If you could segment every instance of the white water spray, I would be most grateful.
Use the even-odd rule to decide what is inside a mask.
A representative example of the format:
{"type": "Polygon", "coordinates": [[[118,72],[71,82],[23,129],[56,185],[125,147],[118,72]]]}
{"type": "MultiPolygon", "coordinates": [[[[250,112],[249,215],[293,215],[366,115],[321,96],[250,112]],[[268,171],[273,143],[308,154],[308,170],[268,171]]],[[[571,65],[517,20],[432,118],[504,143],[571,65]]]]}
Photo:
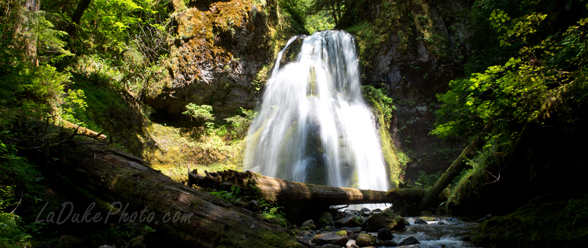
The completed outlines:
{"type": "Polygon", "coordinates": [[[387,177],[374,117],[362,98],[361,93],[358,63],[353,36],[343,31],[323,31],[304,38],[297,60],[281,67],[279,63],[285,50],[296,38],[290,39],[285,48],[279,53],[275,67],[265,89],[260,110],[249,130],[245,160],[245,168],[268,176],[301,182],[323,184],[331,186],[378,190],[388,190],[387,177]]]}

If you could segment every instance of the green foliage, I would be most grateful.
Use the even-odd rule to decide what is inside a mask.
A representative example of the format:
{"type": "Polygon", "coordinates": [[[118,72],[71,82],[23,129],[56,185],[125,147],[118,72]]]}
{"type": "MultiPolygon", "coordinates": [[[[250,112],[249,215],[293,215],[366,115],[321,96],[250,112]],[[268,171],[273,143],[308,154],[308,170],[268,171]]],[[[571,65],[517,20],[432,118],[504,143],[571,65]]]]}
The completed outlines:
{"type": "MultiPolygon", "coordinates": [[[[438,94],[438,100],[443,103],[437,114],[436,129],[431,133],[444,137],[456,137],[462,135],[470,136],[481,131],[494,133],[507,132],[509,128],[516,124],[535,123],[540,123],[554,111],[566,109],[566,105],[561,97],[563,92],[569,92],[569,87],[582,87],[586,82],[579,79],[585,74],[586,70],[584,63],[586,59],[585,42],[579,37],[586,38],[586,21],[582,20],[576,25],[570,26],[568,30],[561,35],[552,35],[530,46],[522,47],[516,56],[511,58],[503,65],[488,67],[484,73],[474,73],[469,78],[451,81],[447,94],[438,94]]],[[[579,103],[575,98],[574,102],[579,103]]]]}
{"type": "Polygon", "coordinates": [[[308,33],[307,32],[304,27],[305,21],[306,23],[305,17],[306,18],[305,14],[306,8],[305,0],[282,0],[278,2],[279,7],[282,11],[281,13],[288,24],[288,27],[283,27],[286,29],[286,33],[291,33],[292,35],[308,33]]]}
{"type": "Polygon", "coordinates": [[[425,189],[427,189],[433,186],[442,175],[444,171],[439,171],[435,173],[431,174],[426,174],[426,172],[422,170],[420,170],[419,172],[418,170],[419,176],[415,184],[425,189]]]}
{"type": "Polygon", "coordinates": [[[237,198],[237,197],[241,190],[241,188],[234,185],[232,185],[231,188],[231,192],[225,191],[214,191],[210,192],[210,194],[217,197],[227,201],[235,203],[236,202],[240,202],[241,200],[241,198],[237,198]]]}
{"type": "Polygon", "coordinates": [[[490,17],[491,24],[499,33],[503,33],[499,38],[501,46],[511,46],[513,41],[508,41],[515,38],[521,38],[522,42],[526,42],[527,36],[536,32],[538,32],[536,28],[547,16],[547,14],[540,14],[534,13],[528,14],[511,21],[511,18],[502,10],[498,9],[493,11],[490,17]]]}
{"type": "Polygon", "coordinates": [[[88,119],[85,116],[85,111],[88,106],[86,102],[85,103],[85,98],[84,91],[79,89],[77,90],[73,90],[69,89],[67,92],[67,96],[64,98],[64,102],[61,106],[62,113],[60,114],[62,118],[73,123],[77,125],[81,125],[83,124],[82,120],[88,119]],[[80,120],[76,119],[73,115],[84,116],[80,120]]]}
{"type": "Polygon", "coordinates": [[[306,17],[306,22],[305,27],[307,31],[311,34],[318,31],[326,30],[330,30],[335,28],[336,24],[332,16],[326,11],[319,11],[306,17]]]}
{"type": "Polygon", "coordinates": [[[38,196],[43,188],[39,183],[43,178],[41,173],[31,164],[24,158],[18,156],[16,147],[12,144],[7,144],[2,141],[8,139],[14,135],[7,130],[0,131],[0,181],[4,185],[0,185],[0,224],[0,247],[18,247],[29,246],[33,235],[38,234],[43,225],[40,223],[25,223],[22,218],[14,213],[14,210],[20,207],[20,209],[29,208],[20,205],[31,205],[41,200],[38,196]],[[20,192],[18,201],[15,192],[20,192]],[[13,186],[5,186],[6,184],[13,186]]]}
{"type": "Polygon", "coordinates": [[[362,90],[366,98],[370,98],[377,102],[380,106],[382,110],[386,124],[388,129],[390,124],[391,123],[394,111],[396,111],[396,108],[393,102],[393,99],[387,96],[387,90],[384,88],[376,88],[372,86],[368,85],[362,86],[362,90]]]}
{"type": "Polygon", "coordinates": [[[283,207],[277,206],[274,202],[273,204],[265,201],[266,200],[260,199],[259,201],[260,207],[259,207],[261,211],[260,212],[262,217],[271,221],[275,224],[276,224],[285,228],[287,228],[287,222],[285,213],[283,211],[283,207]]]}
{"type": "MultiPolygon", "coordinates": [[[[344,14],[349,7],[353,5],[353,1],[349,0],[316,0],[312,1],[309,1],[309,12],[312,14],[319,14],[325,17],[325,14],[328,14],[333,21],[331,21],[333,26],[337,25],[343,17],[344,14]]],[[[324,21],[328,20],[326,17],[324,21]]]]}
{"type": "Polygon", "coordinates": [[[141,17],[158,12],[152,6],[158,2],[147,0],[141,0],[137,1],[129,0],[94,0],[82,18],[81,30],[83,33],[92,34],[97,39],[84,41],[87,47],[93,47],[105,51],[121,52],[127,49],[126,41],[129,31],[133,33],[132,27],[143,21],[141,17]]]}
{"type": "Polygon", "coordinates": [[[480,200],[480,189],[487,183],[497,180],[493,172],[503,170],[503,160],[519,142],[521,134],[530,127],[553,126],[577,122],[582,114],[582,109],[586,103],[587,85],[586,74],[588,19],[583,18],[588,12],[584,4],[577,6],[577,1],[568,1],[578,8],[565,10],[562,5],[555,5],[553,1],[476,1],[471,13],[473,19],[476,23],[471,41],[474,50],[465,67],[467,77],[451,81],[448,92],[436,95],[442,107],[436,112],[435,128],[431,133],[443,138],[460,140],[473,138],[477,135],[483,135],[485,144],[472,159],[466,162],[471,168],[462,173],[448,200],[448,207],[458,206],[459,209],[480,200]]]}
{"type": "Polygon", "coordinates": [[[186,107],[187,110],[181,114],[183,114],[188,116],[192,119],[200,120],[203,121],[207,121],[214,120],[214,116],[212,113],[213,109],[212,106],[208,105],[197,105],[193,103],[189,103],[186,107]]]}
{"type": "Polygon", "coordinates": [[[240,111],[242,115],[237,115],[227,118],[224,119],[231,124],[232,129],[231,133],[232,133],[233,138],[243,138],[247,133],[250,124],[252,123],[253,119],[257,113],[252,110],[248,110],[241,107],[240,111]]]}

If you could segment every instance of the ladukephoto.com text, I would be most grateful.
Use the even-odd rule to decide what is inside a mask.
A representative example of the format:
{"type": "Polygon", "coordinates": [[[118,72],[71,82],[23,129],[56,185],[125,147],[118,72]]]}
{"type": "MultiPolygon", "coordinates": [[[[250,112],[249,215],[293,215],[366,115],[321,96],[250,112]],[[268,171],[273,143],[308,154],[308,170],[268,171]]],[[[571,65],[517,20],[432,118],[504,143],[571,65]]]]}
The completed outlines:
{"type": "Polygon", "coordinates": [[[128,211],[129,203],[124,204],[120,202],[114,202],[110,204],[110,210],[106,212],[102,212],[95,210],[96,204],[95,202],[90,203],[84,210],[83,214],[72,202],[66,202],[61,205],[60,211],[55,211],[47,212],[47,216],[42,218],[49,203],[45,204],[37,216],[35,221],[40,222],[53,223],[59,225],[66,223],[98,223],[102,222],[106,224],[110,221],[112,222],[125,223],[152,223],[156,224],[163,223],[189,223],[194,213],[171,212],[163,213],[163,215],[150,211],[147,206],[140,211],[128,211]]]}

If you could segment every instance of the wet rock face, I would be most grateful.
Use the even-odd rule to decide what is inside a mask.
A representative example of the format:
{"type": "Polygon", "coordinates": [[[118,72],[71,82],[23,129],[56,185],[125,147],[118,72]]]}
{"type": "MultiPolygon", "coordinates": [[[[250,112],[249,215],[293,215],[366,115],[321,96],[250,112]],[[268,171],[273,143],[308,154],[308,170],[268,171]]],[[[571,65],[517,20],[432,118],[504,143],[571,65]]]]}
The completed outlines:
{"type": "Polygon", "coordinates": [[[260,93],[252,83],[258,78],[258,73],[273,60],[273,53],[267,37],[269,31],[267,23],[268,17],[254,5],[251,0],[232,0],[230,1],[209,1],[190,4],[186,7],[181,4],[173,4],[177,11],[172,18],[175,25],[171,30],[174,37],[170,58],[171,63],[168,68],[171,78],[168,82],[164,82],[160,85],[150,87],[154,92],[149,93],[145,101],[158,112],[164,112],[176,117],[180,116],[188,103],[212,105],[215,115],[221,118],[236,114],[239,107],[253,108],[259,98],[260,93]]]}
{"type": "MultiPolygon", "coordinates": [[[[371,67],[364,68],[364,84],[388,88],[397,110],[394,114],[394,119],[389,131],[397,147],[406,152],[412,160],[407,166],[405,179],[417,180],[419,170],[424,170],[429,174],[448,167],[455,154],[459,154],[461,147],[452,147],[429,133],[433,129],[434,119],[434,111],[438,109],[436,94],[446,92],[449,81],[460,76],[466,58],[471,53],[467,40],[471,34],[466,29],[467,23],[465,19],[458,18],[456,14],[470,9],[471,1],[459,0],[444,1],[445,3],[415,0],[400,0],[396,3],[407,7],[400,9],[406,13],[399,13],[400,27],[392,27],[386,42],[382,43],[378,52],[370,63],[371,67]]],[[[379,2],[374,0],[372,9],[383,9],[379,2]]],[[[381,16],[387,14],[382,10],[381,16]]]]}

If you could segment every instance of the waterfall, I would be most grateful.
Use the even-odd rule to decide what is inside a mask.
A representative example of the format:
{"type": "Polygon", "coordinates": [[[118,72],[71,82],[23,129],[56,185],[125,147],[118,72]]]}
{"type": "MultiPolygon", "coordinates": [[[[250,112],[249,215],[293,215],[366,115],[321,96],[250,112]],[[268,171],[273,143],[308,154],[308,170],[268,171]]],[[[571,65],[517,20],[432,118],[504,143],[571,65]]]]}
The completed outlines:
{"type": "Polygon", "coordinates": [[[388,190],[388,180],[375,122],[375,118],[361,96],[360,77],[354,37],[346,32],[330,30],[316,33],[303,39],[296,61],[281,66],[280,62],[284,51],[296,38],[290,39],[287,45],[279,54],[263,95],[261,107],[249,130],[245,158],[245,168],[268,176],[301,182],[313,183],[341,187],[351,187],[363,189],[388,190]]]}

